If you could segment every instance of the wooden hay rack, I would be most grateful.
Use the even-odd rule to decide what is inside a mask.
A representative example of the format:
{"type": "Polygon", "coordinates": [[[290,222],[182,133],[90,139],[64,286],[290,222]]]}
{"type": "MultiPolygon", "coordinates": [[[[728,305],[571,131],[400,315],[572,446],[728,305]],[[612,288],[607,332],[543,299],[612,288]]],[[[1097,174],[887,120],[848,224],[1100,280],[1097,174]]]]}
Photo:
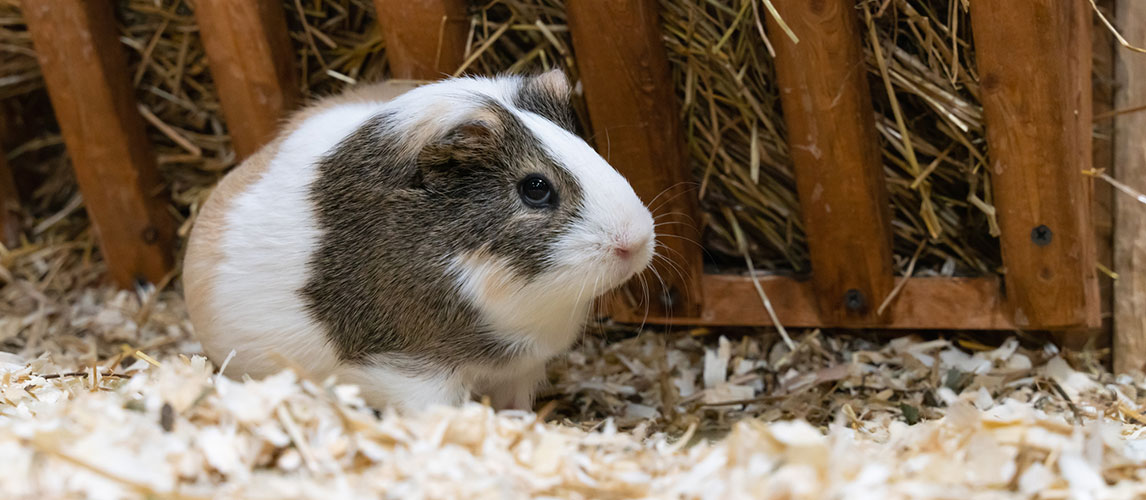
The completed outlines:
{"type": "MultiPolygon", "coordinates": [[[[854,0],[770,0],[786,27],[769,16],[777,72],[813,269],[810,277],[705,274],[695,221],[699,220],[695,197],[674,192],[690,175],[655,0],[567,1],[569,23],[592,127],[603,151],[607,135],[610,161],[627,176],[646,202],[661,194],[658,213],[668,213],[662,242],[670,262],[659,269],[665,285],[656,284],[648,310],[622,297],[608,305],[612,316],[619,321],[711,325],[771,325],[775,322],[760,301],[767,296],[781,325],[803,327],[993,330],[1020,329],[1075,331],[1101,327],[1090,185],[1081,174],[1091,164],[1091,8],[1087,0],[975,0],[971,6],[1004,260],[1005,277],[895,277],[893,269],[891,223],[868,82],[863,69],[862,33],[854,0]]],[[[172,267],[173,224],[156,191],[155,161],[144,134],[144,118],[137,112],[108,0],[24,0],[24,10],[52,101],[112,278],[125,287],[139,280],[160,281],[172,267]]],[[[197,0],[195,12],[225,115],[239,156],[249,155],[274,134],[279,118],[299,100],[280,0],[197,0]]],[[[394,78],[433,79],[461,65],[468,26],[466,0],[375,1],[394,78]]],[[[0,206],[13,198],[0,174],[0,206]]]]}

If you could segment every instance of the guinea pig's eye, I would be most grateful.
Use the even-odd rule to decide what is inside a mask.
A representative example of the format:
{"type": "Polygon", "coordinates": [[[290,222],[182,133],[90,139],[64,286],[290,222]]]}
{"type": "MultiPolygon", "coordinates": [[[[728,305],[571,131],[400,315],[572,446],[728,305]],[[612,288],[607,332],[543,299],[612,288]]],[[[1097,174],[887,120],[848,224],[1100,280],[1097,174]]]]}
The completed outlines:
{"type": "Polygon", "coordinates": [[[552,205],[555,200],[551,186],[548,180],[540,174],[530,174],[523,179],[519,184],[518,189],[519,195],[524,203],[529,206],[535,208],[544,208],[552,205]]]}

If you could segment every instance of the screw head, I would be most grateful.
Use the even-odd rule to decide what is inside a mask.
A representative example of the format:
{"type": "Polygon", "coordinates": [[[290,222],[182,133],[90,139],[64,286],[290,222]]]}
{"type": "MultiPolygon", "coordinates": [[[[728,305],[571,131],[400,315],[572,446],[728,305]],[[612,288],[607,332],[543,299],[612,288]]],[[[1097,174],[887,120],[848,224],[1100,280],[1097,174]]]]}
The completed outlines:
{"type": "Polygon", "coordinates": [[[147,226],[142,232],[141,236],[144,242],[148,244],[154,244],[158,241],[159,237],[159,233],[158,229],[152,226],[147,226]]]}
{"type": "Polygon", "coordinates": [[[857,289],[850,289],[845,292],[844,301],[846,308],[852,311],[859,311],[865,307],[866,301],[862,293],[857,289]]]}
{"type": "Polygon", "coordinates": [[[1031,239],[1033,243],[1040,247],[1049,245],[1053,238],[1053,233],[1049,227],[1045,225],[1040,225],[1031,230],[1031,239]]]}

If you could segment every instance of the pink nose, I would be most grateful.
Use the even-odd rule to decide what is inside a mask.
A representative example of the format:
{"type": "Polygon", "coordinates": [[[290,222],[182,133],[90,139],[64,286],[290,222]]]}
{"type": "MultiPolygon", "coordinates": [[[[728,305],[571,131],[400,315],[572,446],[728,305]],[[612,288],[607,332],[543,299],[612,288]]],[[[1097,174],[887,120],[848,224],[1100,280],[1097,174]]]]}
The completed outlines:
{"type": "Polygon", "coordinates": [[[648,239],[642,239],[638,241],[621,241],[617,242],[612,246],[613,254],[620,259],[626,259],[630,258],[641,250],[642,247],[648,244],[648,239]]]}

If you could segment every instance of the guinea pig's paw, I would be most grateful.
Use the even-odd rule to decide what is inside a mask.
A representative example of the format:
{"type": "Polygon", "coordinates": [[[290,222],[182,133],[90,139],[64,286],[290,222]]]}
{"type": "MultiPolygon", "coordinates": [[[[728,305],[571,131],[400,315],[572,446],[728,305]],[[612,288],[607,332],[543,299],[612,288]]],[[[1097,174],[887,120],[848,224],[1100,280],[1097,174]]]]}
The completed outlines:
{"type": "Polygon", "coordinates": [[[489,388],[486,392],[494,409],[499,410],[513,410],[532,411],[536,392],[545,374],[544,367],[500,379],[495,383],[489,384],[489,388]]]}
{"type": "Polygon", "coordinates": [[[382,363],[343,367],[338,375],[342,382],[358,385],[365,402],[376,409],[393,408],[403,412],[416,412],[439,406],[459,406],[467,399],[469,392],[457,377],[447,376],[448,369],[427,369],[415,372],[396,368],[382,363]]]}

